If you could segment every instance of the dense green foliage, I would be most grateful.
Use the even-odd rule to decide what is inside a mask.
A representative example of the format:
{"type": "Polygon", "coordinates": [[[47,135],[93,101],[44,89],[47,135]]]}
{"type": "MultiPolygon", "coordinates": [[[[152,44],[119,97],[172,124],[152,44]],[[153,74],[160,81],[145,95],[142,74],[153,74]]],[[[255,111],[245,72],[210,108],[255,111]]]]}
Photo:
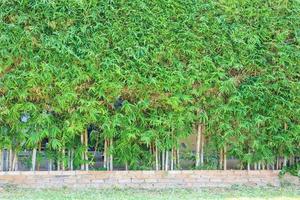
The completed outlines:
{"type": "Polygon", "coordinates": [[[114,144],[108,149],[118,163],[128,163],[132,169],[140,166],[153,167],[154,158],[149,150],[150,146],[157,146],[160,151],[179,147],[179,141],[192,133],[194,125],[200,123],[205,125],[206,148],[214,148],[216,152],[227,146],[228,156],[233,156],[245,163],[252,163],[262,161],[273,163],[277,156],[294,156],[300,153],[300,7],[300,1],[285,1],[235,0],[225,1],[187,0],[157,1],[124,1],[70,0],[66,1],[2,0],[0,5],[0,148],[18,151],[35,149],[40,141],[47,141],[47,156],[57,159],[63,149],[75,148],[75,162],[77,166],[82,162],[81,153],[86,147],[80,143],[80,135],[87,129],[93,127],[90,137],[89,146],[103,149],[103,140],[113,138],[114,144]]]}
{"type": "Polygon", "coordinates": [[[300,165],[299,163],[294,165],[293,165],[289,167],[284,167],[280,172],[280,176],[283,177],[286,173],[290,173],[291,175],[300,177],[300,165]]]}

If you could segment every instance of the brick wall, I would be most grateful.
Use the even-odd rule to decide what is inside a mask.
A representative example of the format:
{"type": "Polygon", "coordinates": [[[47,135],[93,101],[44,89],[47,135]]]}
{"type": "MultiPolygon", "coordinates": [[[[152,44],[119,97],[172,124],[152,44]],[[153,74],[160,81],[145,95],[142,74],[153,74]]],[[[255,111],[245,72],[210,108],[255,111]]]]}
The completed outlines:
{"type": "Polygon", "coordinates": [[[180,187],[188,188],[195,187],[225,187],[235,185],[256,185],[263,186],[265,185],[280,186],[280,180],[278,176],[279,171],[252,171],[230,170],[225,171],[215,170],[192,170],[190,171],[120,171],[59,171],[45,172],[47,171],[29,172],[24,171],[20,172],[0,172],[0,186],[11,185],[15,185],[21,187],[37,188],[54,187],[95,187],[99,188],[110,187],[124,187],[147,188],[157,188],[180,187]]]}

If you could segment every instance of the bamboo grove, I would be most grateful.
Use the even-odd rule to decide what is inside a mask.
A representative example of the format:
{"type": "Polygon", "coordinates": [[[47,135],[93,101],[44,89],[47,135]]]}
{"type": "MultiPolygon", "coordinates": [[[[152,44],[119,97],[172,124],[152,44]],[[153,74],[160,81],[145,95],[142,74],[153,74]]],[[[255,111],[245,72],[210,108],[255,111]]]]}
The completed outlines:
{"type": "Polygon", "coordinates": [[[231,157],[240,160],[240,169],[278,169],[288,164],[295,164],[300,152],[300,2],[280,0],[236,0],[226,1],[196,0],[148,1],[138,0],[126,1],[68,0],[64,1],[2,0],[0,6],[0,164],[2,171],[5,164],[2,158],[6,151],[9,170],[18,170],[18,153],[30,152],[29,164],[32,170],[37,170],[42,152],[49,161],[49,170],[90,170],[96,161],[96,152],[103,154],[103,169],[111,170],[118,165],[128,170],[143,169],[167,170],[180,169],[184,159],[190,159],[197,168],[214,168],[226,169],[226,160],[231,157]],[[192,134],[197,135],[196,148],[189,158],[184,158],[180,142],[192,134]]]}

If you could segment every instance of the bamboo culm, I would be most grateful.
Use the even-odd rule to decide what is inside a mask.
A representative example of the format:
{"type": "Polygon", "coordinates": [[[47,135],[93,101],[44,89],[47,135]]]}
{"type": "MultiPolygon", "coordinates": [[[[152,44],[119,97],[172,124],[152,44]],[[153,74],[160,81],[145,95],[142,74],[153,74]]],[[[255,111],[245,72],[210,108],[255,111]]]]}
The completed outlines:
{"type": "Polygon", "coordinates": [[[155,170],[158,171],[159,169],[159,162],[158,158],[159,154],[157,145],[155,145],[155,170]]]}
{"type": "Polygon", "coordinates": [[[197,136],[196,151],[196,167],[199,167],[200,165],[200,159],[201,143],[201,136],[202,138],[201,133],[201,126],[199,123],[197,126],[197,136]]]}
{"type": "Polygon", "coordinates": [[[35,171],[36,169],[36,160],[37,150],[35,147],[32,152],[32,166],[31,171],[35,171]]]}
{"type": "Polygon", "coordinates": [[[2,149],[0,149],[0,171],[4,171],[4,159],[3,156],[4,158],[3,154],[4,156],[2,149]]]}
{"type": "Polygon", "coordinates": [[[224,161],[224,166],[223,166],[225,171],[226,169],[227,171],[227,154],[226,143],[224,146],[224,155],[223,153],[224,159],[223,157],[224,161]]]}
{"type": "MultiPolygon", "coordinates": [[[[111,151],[110,156],[110,168],[109,166],[110,169],[108,170],[113,171],[113,155],[111,151]]],[[[111,137],[110,142],[110,148],[114,147],[113,146],[113,140],[111,137]]]]}

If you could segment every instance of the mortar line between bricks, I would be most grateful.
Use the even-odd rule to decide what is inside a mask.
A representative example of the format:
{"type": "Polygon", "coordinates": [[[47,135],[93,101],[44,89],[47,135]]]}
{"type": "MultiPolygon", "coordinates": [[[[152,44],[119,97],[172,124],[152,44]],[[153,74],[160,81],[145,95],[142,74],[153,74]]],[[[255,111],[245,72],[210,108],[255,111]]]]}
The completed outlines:
{"type": "MultiPolygon", "coordinates": [[[[217,186],[242,184],[245,185],[265,185],[270,184],[276,186],[280,185],[280,181],[278,175],[278,171],[249,171],[231,170],[225,171],[203,170],[194,170],[188,171],[182,170],[180,171],[171,171],[167,172],[163,171],[112,171],[102,172],[94,171],[68,171],[64,172],[60,171],[46,172],[0,172],[0,186],[4,184],[12,184],[20,186],[25,185],[28,187],[33,187],[37,186],[50,187],[56,184],[64,186],[68,184],[70,187],[74,187],[86,185],[90,187],[108,185],[108,187],[118,186],[123,187],[131,186],[143,188],[144,187],[165,187],[169,186],[186,187],[191,187],[205,185],[217,186]]],[[[296,184],[300,181],[295,180],[296,184]]]]}

